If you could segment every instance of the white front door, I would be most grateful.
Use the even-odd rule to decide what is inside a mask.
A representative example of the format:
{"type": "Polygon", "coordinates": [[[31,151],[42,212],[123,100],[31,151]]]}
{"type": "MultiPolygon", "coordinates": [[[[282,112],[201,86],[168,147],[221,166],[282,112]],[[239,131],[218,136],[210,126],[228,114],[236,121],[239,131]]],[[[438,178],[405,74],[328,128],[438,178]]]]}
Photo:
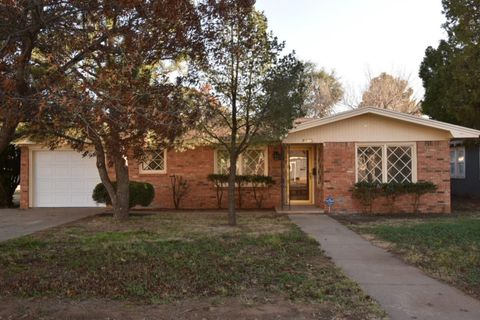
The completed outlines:
{"type": "Polygon", "coordinates": [[[93,189],[100,181],[95,159],[96,158],[84,157],[79,153],[75,151],[32,151],[32,180],[33,190],[32,207],[94,207],[98,205],[93,201],[92,196],[93,189]]]}

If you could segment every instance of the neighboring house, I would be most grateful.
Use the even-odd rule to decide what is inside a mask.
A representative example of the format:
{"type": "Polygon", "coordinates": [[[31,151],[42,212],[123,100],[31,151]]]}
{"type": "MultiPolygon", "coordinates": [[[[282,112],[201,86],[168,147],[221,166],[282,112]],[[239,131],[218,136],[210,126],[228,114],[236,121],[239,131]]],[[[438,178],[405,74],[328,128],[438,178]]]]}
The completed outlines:
{"type": "Polygon", "coordinates": [[[452,140],[450,147],[450,161],[451,183],[451,191],[453,196],[480,198],[480,155],[479,140],[452,140]]]}
{"type": "MultiPolygon", "coordinates": [[[[352,196],[352,189],[356,181],[401,182],[427,180],[439,185],[437,192],[423,196],[420,208],[421,212],[450,212],[450,140],[455,139],[477,139],[480,135],[480,131],[383,109],[371,108],[362,108],[320,119],[305,121],[296,125],[282,141],[274,145],[250,148],[239,159],[239,174],[262,174],[272,176],[276,183],[273,187],[265,191],[264,207],[307,205],[323,207],[325,199],[330,196],[335,200],[333,210],[337,212],[361,212],[361,206],[352,196]]],[[[19,143],[22,151],[21,182],[21,207],[96,206],[90,196],[96,183],[100,182],[94,159],[82,157],[79,153],[66,149],[48,150],[37,144],[19,143]]],[[[217,207],[215,187],[207,180],[207,175],[215,172],[220,173],[228,171],[228,153],[215,146],[203,146],[184,151],[160,150],[152,153],[145,163],[129,162],[131,180],[151,182],[155,187],[156,195],[152,207],[173,208],[169,187],[171,175],[181,175],[189,182],[190,189],[181,206],[185,208],[213,208],[217,207]]],[[[405,196],[398,199],[394,210],[399,212],[412,211],[412,197],[405,196]]],[[[255,203],[251,194],[252,190],[247,185],[242,201],[242,207],[254,207],[255,203]]],[[[373,209],[377,212],[389,212],[392,208],[386,203],[378,201],[373,209]]],[[[226,191],[223,201],[226,207],[226,191]]]]}

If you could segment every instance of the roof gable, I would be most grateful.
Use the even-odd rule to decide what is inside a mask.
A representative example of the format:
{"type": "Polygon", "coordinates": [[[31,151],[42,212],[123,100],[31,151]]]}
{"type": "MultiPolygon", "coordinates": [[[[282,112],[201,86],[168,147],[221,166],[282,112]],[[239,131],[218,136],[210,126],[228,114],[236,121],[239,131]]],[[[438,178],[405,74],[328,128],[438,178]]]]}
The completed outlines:
{"type": "Polygon", "coordinates": [[[325,125],[352,118],[368,114],[378,115],[378,116],[422,126],[436,129],[446,131],[450,134],[450,138],[478,138],[480,135],[480,131],[473,129],[451,124],[444,122],[419,117],[390,110],[371,107],[365,107],[341,113],[331,116],[306,122],[298,125],[291,130],[290,129],[289,135],[298,132],[317,127],[325,126],[325,125]]]}

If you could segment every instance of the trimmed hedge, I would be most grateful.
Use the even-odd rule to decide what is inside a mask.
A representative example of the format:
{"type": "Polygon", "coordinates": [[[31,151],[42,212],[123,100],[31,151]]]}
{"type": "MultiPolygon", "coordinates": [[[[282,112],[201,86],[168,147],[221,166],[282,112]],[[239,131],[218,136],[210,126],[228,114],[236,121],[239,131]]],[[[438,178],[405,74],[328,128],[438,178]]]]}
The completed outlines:
{"type": "MultiPolygon", "coordinates": [[[[276,183],[271,176],[257,175],[236,175],[235,181],[238,194],[238,208],[241,208],[242,200],[242,188],[246,185],[250,184],[253,190],[253,194],[258,208],[261,208],[264,197],[262,192],[264,188],[269,188],[276,183]]],[[[208,180],[213,183],[216,189],[217,207],[221,208],[224,189],[228,184],[229,174],[209,174],[207,177],[208,180]]]]}
{"type": "Polygon", "coordinates": [[[397,196],[408,194],[413,195],[412,204],[412,208],[414,213],[418,212],[419,205],[421,196],[427,193],[431,193],[437,191],[437,186],[433,183],[429,181],[420,181],[415,183],[411,182],[400,183],[394,182],[386,183],[364,182],[356,183],[353,190],[353,197],[359,200],[363,207],[364,213],[372,213],[373,202],[377,198],[383,196],[389,200],[392,211],[397,196]]]}
{"type": "MultiPolygon", "coordinates": [[[[145,207],[149,206],[154,199],[155,193],[153,185],[145,182],[129,181],[129,207],[131,208],[138,205],[145,207]]],[[[93,191],[92,197],[95,202],[104,204],[111,205],[111,201],[107,191],[102,182],[96,185],[93,191]]],[[[116,182],[112,182],[115,189],[116,187],[116,182]]]]}

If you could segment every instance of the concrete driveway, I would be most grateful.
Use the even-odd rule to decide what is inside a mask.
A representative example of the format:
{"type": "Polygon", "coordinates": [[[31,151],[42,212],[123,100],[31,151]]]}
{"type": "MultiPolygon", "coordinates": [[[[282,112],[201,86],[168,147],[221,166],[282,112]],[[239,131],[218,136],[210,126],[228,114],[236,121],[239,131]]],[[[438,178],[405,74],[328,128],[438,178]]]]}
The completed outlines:
{"type": "Polygon", "coordinates": [[[50,228],[77,220],[103,212],[106,208],[36,208],[34,209],[23,210],[17,209],[0,209],[0,241],[16,238],[42,230],[50,228]]]}

